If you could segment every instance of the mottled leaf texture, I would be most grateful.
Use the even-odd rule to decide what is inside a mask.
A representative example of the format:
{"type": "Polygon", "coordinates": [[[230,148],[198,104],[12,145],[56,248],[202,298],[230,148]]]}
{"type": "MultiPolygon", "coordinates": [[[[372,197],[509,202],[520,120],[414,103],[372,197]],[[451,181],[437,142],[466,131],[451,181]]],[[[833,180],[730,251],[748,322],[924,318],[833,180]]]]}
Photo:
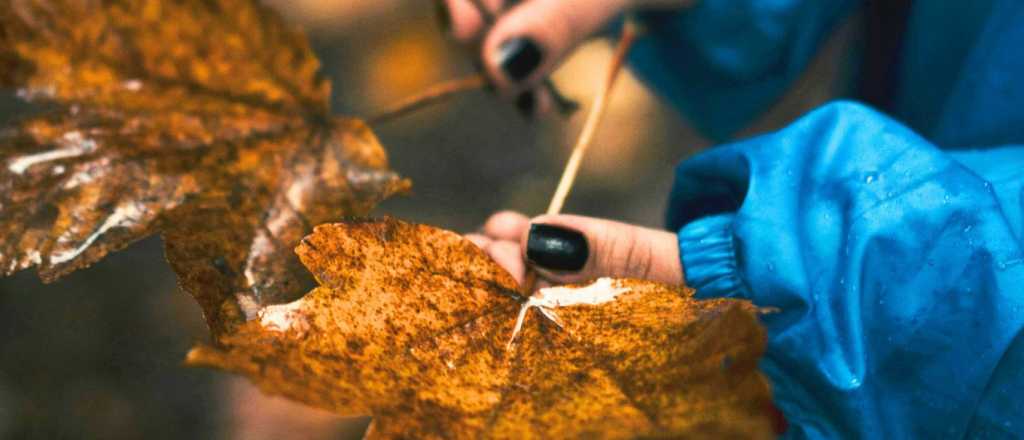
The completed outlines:
{"type": "Polygon", "coordinates": [[[44,109],[0,131],[0,272],[6,274],[35,265],[47,282],[98,260],[108,253],[157,231],[165,235],[168,257],[186,289],[197,297],[218,335],[226,324],[243,322],[244,311],[265,304],[295,300],[313,285],[291,250],[313,225],[367,212],[381,199],[409,186],[388,169],[386,155],[367,126],[361,121],[329,114],[330,83],[318,75],[319,63],[302,34],[291,29],[274,13],[254,0],[6,0],[0,3],[0,84],[44,109]]]}
{"type": "Polygon", "coordinates": [[[246,375],[264,390],[345,415],[373,414],[369,438],[771,438],[769,388],[756,367],[765,345],[765,334],[750,304],[735,300],[694,300],[689,290],[644,281],[601,279],[590,285],[543,289],[524,303],[518,296],[515,280],[474,245],[455,233],[391,219],[321,225],[297,247],[297,254],[321,285],[296,302],[260,308],[257,317],[220,338],[218,346],[196,346],[186,360],[191,365],[216,367],[246,375]],[[521,330],[515,325],[525,305],[521,330]]]}

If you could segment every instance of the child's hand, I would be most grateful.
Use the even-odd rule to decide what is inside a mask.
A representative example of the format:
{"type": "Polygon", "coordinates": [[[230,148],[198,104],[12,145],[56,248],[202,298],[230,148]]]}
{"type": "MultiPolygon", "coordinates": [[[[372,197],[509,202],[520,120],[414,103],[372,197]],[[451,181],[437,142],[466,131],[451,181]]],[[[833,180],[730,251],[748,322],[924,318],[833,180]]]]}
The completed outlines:
{"type": "Polygon", "coordinates": [[[564,56],[585,39],[600,30],[611,20],[626,10],[638,8],[681,8],[691,6],[696,0],[478,0],[497,17],[493,26],[488,28],[471,0],[437,0],[441,8],[440,15],[454,38],[465,43],[481,41],[481,58],[483,66],[502,96],[515,99],[517,107],[529,114],[536,105],[535,98],[532,89],[556,67],[564,56]]]}
{"type": "Polygon", "coordinates": [[[605,220],[569,215],[541,216],[531,220],[522,214],[506,211],[492,215],[479,233],[468,234],[467,238],[477,244],[519,281],[523,281],[527,265],[533,267],[540,276],[540,285],[571,283],[607,276],[644,279],[671,284],[683,284],[683,270],[680,262],[677,238],[674,233],[605,220]]]}

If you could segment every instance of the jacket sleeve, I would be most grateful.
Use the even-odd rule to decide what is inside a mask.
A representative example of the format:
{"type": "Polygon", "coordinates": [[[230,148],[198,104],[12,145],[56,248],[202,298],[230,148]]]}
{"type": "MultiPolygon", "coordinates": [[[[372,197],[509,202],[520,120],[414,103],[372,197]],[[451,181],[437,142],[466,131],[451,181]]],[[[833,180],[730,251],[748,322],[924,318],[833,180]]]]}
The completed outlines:
{"type": "Polygon", "coordinates": [[[769,333],[769,347],[761,366],[773,383],[776,402],[790,422],[790,438],[1024,438],[1024,259],[1020,238],[1024,146],[1008,146],[984,152],[963,153],[962,162],[939,150],[898,123],[855,103],[826,105],[779,132],[712,149],[680,164],[670,204],[669,225],[677,230],[686,279],[701,297],[739,297],[780,311],[763,316],[769,333]]]}
{"type": "Polygon", "coordinates": [[[630,62],[635,73],[689,119],[705,134],[717,140],[723,140],[746,125],[775,101],[802,72],[834,25],[854,9],[857,0],[733,0],[725,1],[703,0],[691,9],[675,12],[654,11],[637,14],[645,30],[644,38],[639,39],[631,51],[630,62]]]}

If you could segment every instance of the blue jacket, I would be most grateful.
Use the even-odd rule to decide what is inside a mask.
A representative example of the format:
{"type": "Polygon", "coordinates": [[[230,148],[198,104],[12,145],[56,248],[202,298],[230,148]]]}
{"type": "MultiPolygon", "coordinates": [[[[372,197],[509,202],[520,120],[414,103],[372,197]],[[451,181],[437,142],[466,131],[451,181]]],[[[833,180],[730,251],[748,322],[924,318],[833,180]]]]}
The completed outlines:
{"type": "MultiPolygon", "coordinates": [[[[970,2],[917,1],[913,10],[891,117],[850,101],[826,105],[777,132],[713,148],[680,164],[668,211],[668,225],[677,231],[687,281],[703,297],[740,297],[781,311],[764,317],[770,340],[762,368],[773,383],[776,402],[789,421],[788,438],[1024,438],[1024,216],[1024,1],[991,0],[970,2]]],[[[633,68],[702,129],[721,138],[741,127],[773,101],[801,71],[828,30],[856,6],[852,1],[784,0],[706,0],[689,12],[645,15],[649,33],[633,53],[633,68]]]]}

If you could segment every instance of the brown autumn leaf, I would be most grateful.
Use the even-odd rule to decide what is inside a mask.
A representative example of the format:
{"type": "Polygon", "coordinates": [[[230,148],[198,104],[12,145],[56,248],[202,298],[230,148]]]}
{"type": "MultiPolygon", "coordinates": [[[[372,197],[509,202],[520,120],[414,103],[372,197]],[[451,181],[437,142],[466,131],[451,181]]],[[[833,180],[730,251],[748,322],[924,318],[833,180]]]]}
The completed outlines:
{"type": "Polygon", "coordinates": [[[244,374],[264,390],[344,415],[374,415],[370,438],[632,438],[636,437],[771,438],[770,390],[756,367],[766,339],[750,304],[736,300],[693,300],[690,290],[641,281],[601,279],[590,285],[543,289],[522,306],[514,279],[469,241],[454,233],[390,219],[321,225],[297,247],[298,256],[321,285],[296,302],[260,308],[255,319],[220,337],[217,347],[200,345],[188,353],[188,365],[209,366],[244,374]],[[524,311],[521,329],[516,330],[519,314],[524,311]]]}
{"type": "Polygon", "coordinates": [[[359,120],[329,114],[330,83],[319,75],[319,63],[302,34],[288,27],[274,12],[254,0],[5,0],[0,6],[0,87],[15,89],[21,98],[39,104],[43,111],[0,131],[0,273],[7,274],[35,265],[46,282],[97,261],[105,255],[158,231],[165,235],[168,257],[183,285],[201,303],[216,334],[257,305],[294,300],[313,285],[291,250],[313,225],[367,212],[380,200],[409,186],[388,168],[386,156],[370,129],[359,120]]]}

